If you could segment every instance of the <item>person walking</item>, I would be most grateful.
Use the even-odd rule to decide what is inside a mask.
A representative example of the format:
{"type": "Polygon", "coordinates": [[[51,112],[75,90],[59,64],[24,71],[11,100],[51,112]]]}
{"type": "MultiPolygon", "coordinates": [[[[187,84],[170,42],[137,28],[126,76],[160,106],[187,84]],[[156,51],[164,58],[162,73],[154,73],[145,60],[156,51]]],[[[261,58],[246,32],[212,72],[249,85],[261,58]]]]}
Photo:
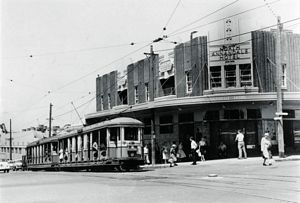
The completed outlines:
{"type": "Polygon", "coordinates": [[[178,150],[177,155],[178,160],[181,161],[185,158],[186,158],[186,155],[183,149],[183,145],[181,141],[178,146],[178,150]]]}
{"type": "Polygon", "coordinates": [[[61,164],[63,161],[64,153],[63,149],[60,149],[59,154],[59,158],[61,164]]]}
{"type": "Polygon", "coordinates": [[[269,134],[267,131],[262,138],[261,141],[261,148],[262,156],[264,160],[263,162],[263,166],[272,165],[272,163],[270,163],[270,154],[269,149],[271,145],[271,143],[269,139],[268,140],[269,134]],[[268,164],[265,163],[267,162],[268,164]]]}
{"type": "Polygon", "coordinates": [[[190,137],[191,147],[192,158],[193,162],[192,165],[196,165],[196,151],[197,147],[198,147],[196,142],[195,142],[193,137],[190,137]]]}
{"type": "Polygon", "coordinates": [[[150,164],[149,153],[149,149],[147,143],[144,147],[144,160],[146,164],[150,164]]]}
{"type": "Polygon", "coordinates": [[[202,137],[200,141],[199,142],[199,147],[200,153],[199,153],[201,160],[201,161],[205,161],[205,156],[207,152],[207,144],[206,137],[202,137]]]}
{"type": "Polygon", "coordinates": [[[162,157],[164,164],[167,164],[168,158],[168,151],[166,146],[163,146],[162,155],[162,157]]]}
{"type": "Polygon", "coordinates": [[[240,131],[242,130],[238,130],[235,141],[239,142],[238,143],[237,146],[238,147],[239,157],[237,158],[242,159],[242,153],[244,153],[244,157],[246,160],[247,156],[247,155],[245,147],[244,138],[244,134],[240,131]]]}
{"type": "Polygon", "coordinates": [[[170,149],[170,157],[169,161],[170,163],[170,167],[177,166],[176,150],[177,147],[176,144],[172,144],[171,148],[170,149]]]}

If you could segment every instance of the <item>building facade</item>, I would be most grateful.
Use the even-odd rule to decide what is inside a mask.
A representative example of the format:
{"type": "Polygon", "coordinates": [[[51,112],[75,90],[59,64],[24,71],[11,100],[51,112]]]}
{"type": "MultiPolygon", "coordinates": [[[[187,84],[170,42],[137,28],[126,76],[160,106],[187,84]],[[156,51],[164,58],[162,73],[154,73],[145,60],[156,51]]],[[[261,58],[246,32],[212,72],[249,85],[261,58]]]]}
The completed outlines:
{"type": "MultiPolygon", "coordinates": [[[[170,146],[173,141],[182,142],[184,151],[188,154],[190,150],[189,136],[194,136],[197,142],[203,135],[207,138],[209,146],[208,158],[217,158],[217,148],[221,141],[227,145],[229,157],[237,157],[237,149],[235,141],[236,131],[241,128],[244,132],[247,151],[249,155],[256,156],[260,154],[260,141],[264,131],[270,131],[273,145],[277,145],[278,141],[275,117],[277,97],[276,92],[276,33],[272,31],[255,31],[245,37],[233,37],[230,27],[226,25],[227,31],[224,40],[216,41],[210,41],[208,36],[195,37],[191,41],[177,45],[168,55],[154,55],[129,65],[125,74],[114,71],[96,78],[96,112],[85,116],[87,124],[92,124],[112,117],[127,116],[138,118],[145,123],[144,138],[144,143],[151,143],[151,120],[154,123],[156,158],[159,163],[162,146],[170,146]]],[[[281,38],[282,50],[282,109],[289,114],[283,117],[283,123],[285,150],[289,154],[300,150],[300,35],[288,31],[284,31],[281,38]]],[[[273,147],[275,152],[278,147],[273,147]]]]}
{"type": "Polygon", "coordinates": [[[10,144],[10,132],[6,133],[0,132],[0,160],[9,160],[10,158],[10,152],[12,156],[12,160],[22,160],[22,156],[27,154],[26,153],[26,146],[30,143],[37,140],[47,136],[46,132],[37,131],[36,128],[29,128],[25,130],[25,129],[19,132],[12,132],[12,138],[11,147],[10,144]]]}

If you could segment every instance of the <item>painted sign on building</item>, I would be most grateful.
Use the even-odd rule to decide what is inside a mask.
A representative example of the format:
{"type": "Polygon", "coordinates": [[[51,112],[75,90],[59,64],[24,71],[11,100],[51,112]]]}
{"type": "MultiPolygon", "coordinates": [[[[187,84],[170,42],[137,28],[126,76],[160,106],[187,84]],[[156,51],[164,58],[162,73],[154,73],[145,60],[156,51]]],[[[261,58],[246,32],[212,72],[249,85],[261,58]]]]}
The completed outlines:
{"type": "Polygon", "coordinates": [[[242,64],[251,63],[251,36],[247,37],[243,36],[243,41],[241,41],[238,25],[238,21],[232,18],[224,20],[224,39],[210,43],[208,47],[209,55],[209,66],[218,66],[236,64],[242,64]]]}

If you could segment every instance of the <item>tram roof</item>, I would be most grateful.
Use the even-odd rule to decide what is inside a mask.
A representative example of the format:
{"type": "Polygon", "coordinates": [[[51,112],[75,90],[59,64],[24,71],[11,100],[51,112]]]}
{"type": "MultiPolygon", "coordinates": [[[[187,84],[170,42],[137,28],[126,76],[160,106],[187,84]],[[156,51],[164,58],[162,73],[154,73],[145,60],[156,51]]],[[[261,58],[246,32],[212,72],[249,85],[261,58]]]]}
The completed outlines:
{"type": "Polygon", "coordinates": [[[104,121],[99,123],[94,124],[84,127],[83,130],[85,132],[91,131],[99,128],[106,127],[126,126],[132,126],[139,127],[143,127],[144,125],[142,122],[136,119],[128,117],[118,117],[113,119],[104,121]]]}
{"type": "Polygon", "coordinates": [[[73,129],[72,131],[68,132],[64,132],[60,134],[50,137],[41,139],[33,142],[27,145],[28,147],[37,145],[39,144],[48,143],[52,141],[56,141],[58,139],[69,137],[76,134],[81,133],[91,132],[91,131],[103,128],[110,127],[128,127],[126,126],[135,127],[143,127],[144,125],[142,122],[136,119],[128,117],[120,117],[109,120],[108,120],[94,124],[87,126],[79,128],[73,129]]]}
{"type": "Polygon", "coordinates": [[[27,147],[33,146],[45,143],[49,143],[49,142],[57,140],[59,136],[51,136],[53,137],[42,138],[36,141],[32,142],[27,145],[27,147]]]}

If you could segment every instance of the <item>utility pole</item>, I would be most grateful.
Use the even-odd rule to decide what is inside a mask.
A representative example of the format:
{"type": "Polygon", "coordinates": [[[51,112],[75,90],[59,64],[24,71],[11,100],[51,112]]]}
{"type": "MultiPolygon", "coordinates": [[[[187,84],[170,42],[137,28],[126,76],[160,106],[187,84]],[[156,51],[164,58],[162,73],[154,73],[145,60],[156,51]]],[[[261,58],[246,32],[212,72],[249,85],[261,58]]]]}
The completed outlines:
{"type": "Polygon", "coordinates": [[[281,51],[281,36],[282,28],[281,19],[279,15],[277,18],[277,28],[276,47],[276,79],[277,99],[277,110],[276,115],[278,115],[280,119],[276,119],[277,121],[277,133],[278,145],[279,157],[283,158],[285,156],[284,153],[284,143],[283,126],[283,122],[282,103],[282,94],[281,90],[282,84],[282,70],[281,51]]]}
{"type": "Polygon", "coordinates": [[[12,123],[10,118],[10,139],[9,137],[10,141],[9,140],[10,143],[10,160],[12,160],[12,123]]]}
{"type": "MultiPolygon", "coordinates": [[[[155,132],[155,113],[153,107],[151,110],[151,159],[152,165],[156,164],[155,141],[156,137],[155,132]]],[[[154,103],[155,95],[155,78],[156,80],[155,71],[155,63],[154,65],[155,56],[158,54],[154,54],[153,47],[151,44],[150,49],[150,53],[143,53],[147,56],[150,55],[150,59],[149,61],[150,63],[149,65],[152,72],[152,87],[153,97],[153,101],[154,103]]],[[[162,40],[162,38],[159,38],[153,41],[154,42],[158,42],[162,40]]],[[[149,59],[148,57],[147,58],[149,59]]]]}
{"type": "Polygon", "coordinates": [[[51,137],[51,130],[52,126],[51,128],[52,120],[52,105],[53,107],[52,103],[50,103],[50,107],[49,116],[49,137],[51,137]]]}
{"type": "MultiPolygon", "coordinates": [[[[155,137],[156,139],[155,130],[155,118],[154,109],[152,109],[151,128],[151,147],[152,145],[151,154],[152,159],[151,161],[152,165],[156,164],[155,149],[155,137]]],[[[152,73],[153,79],[152,77],[153,82],[152,87],[153,85],[153,101],[154,103],[155,95],[155,68],[154,63],[155,55],[153,50],[153,46],[151,44],[150,48],[151,60],[151,65],[152,73]]]]}

